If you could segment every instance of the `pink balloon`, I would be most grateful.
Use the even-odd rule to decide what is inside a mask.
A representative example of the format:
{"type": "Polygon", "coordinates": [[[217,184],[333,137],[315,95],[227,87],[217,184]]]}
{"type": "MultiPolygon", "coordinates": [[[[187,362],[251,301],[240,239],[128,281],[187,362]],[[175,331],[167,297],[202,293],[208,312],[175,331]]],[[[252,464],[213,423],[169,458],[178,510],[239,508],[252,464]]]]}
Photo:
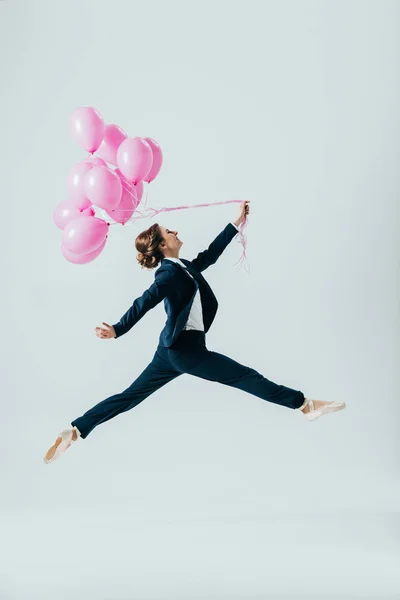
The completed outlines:
{"type": "Polygon", "coordinates": [[[101,219],[91,216],[82,216],[69,222],[65,227],[63,231],[63,244],[68,251],[77,254],[84,254],[95,251],[104,240],[108,232],[108,223],[101,219]]]}
{"type": "Polygon", "coordinates": [[[127,138],[127,134],[116,124],[110,124],[105,126],[105,130],[103,139],[101,144],[97,152],[100,157],[109,163],[116,165],[117,163],[117,152],[118,148],[123,141],[127,138]]]}
{"type": "Polygon", "coordinates": [[[99,167],[93,167],[87,174],[84,179],[84,189],[86,197],[94,204],[99,207],[109,210],[115,209],[118,205],[121,199],[122,189],[122,184],[120,178],[110,169],[107,167],[101,166],[99,167]]]}
{"type": "Polygon", "coordinates": [[[137,184],[133,184],[126,179],[126,178],[121,172],[118,168],[113,171],[120,177],[122,183],[128,184],[128,185],[133,187],[133,190],[138,199],[139,204],[141,200],[143,195],[144,187],[143,181],[139,181],[137,184]]]}
{"type": "Polygon", "coordinates": [[[67,250],[62,243],[61,249],[62,247],[62,252],[65,258],[72,263],[77,264],[85,264],[90,262],[97,258],[104,248],[107,240],[107,235],[106,237],[99,247],[93,251],[85,254],[75,254],[67,250]]]}
{"type": "Polygon", "coordinates": [[[83,162],[91,164],[93,166],[107,166],[107,163],[102,159],[96,156],[91,156],[83,161],[83,162]]]}
{"type": "Polygon", "coordinates": [[[126,182],[130,184],[128,185],[133,185],[132,183],[128,181],[128,180],[117,167],[114,171],[118,176],[121,180],[122,182],[126,182]]]}
{"type": "Polygon", "coordinates": [[[99,147],[103,139],[105,127],[104,121],[102,116],[95,108],[86,106],[75,109],[70,118],[70,127],[71,135],[80,146],[85,150],[91,153],[95,152],[99,147]]]}
{"type": "Polygon", "coordinates": [[[163,156],[161,148],[158,143],[154,140],[150,138],[144,138],[150,146],[152,151],[153,159],[152,166],[150,170],[147,174],[144,180],[149,183],[154,180],[160,171],[163,160],[163,156]]]}
{"type": "Polygon", "coordinates": [[[110,211],[106,211],[109,216],[115,221],[119,223],[124,224],[131,218],[139,202],[136,195],[134,191],[134,186],[128,185],[130,184],[123,183],[122,186],[123,187],[121,200],[118,206],[115,210],[110,211]]]}
{"type": "Polygon", "coordinates": [[[138,137],[125,139],[120,145],[117,152],[117,163],[118,167],[124,176],[131,182],[135,184],[144,179],[152,167],[153,157],[151,147],[145,139],[138,137]]]}
{"type": "Polygon", "coordinates": [[[68,194],[68,199],[79,209],[86,209],[93,203],[85,196],[84,187],[84,179],[87,173],[93,168],[92,164],[86,161],[81,161],[73,166],[68,176],[67,182],[68,194]]]}
{"type": "Polygon", "coordinates": [[[119,169],[118,168],[114,170],[114,171],[120,178],[122,182],[127,184],[133,187],[133,190],[136,195],[138,199],[138,205],[141,201],[143,196],[144,189],[144,186],[143,181],[141,181],[134,185],[126,179],[119,169]]]}
{"type": "Polygon", "coordinates": [[[53,213],[53,221],[60,229],[64,229],[68,222],[74,219],[78,218],[82,216],[94,216],[95,212],[91,206],[86,209],[82,211],[75,206],[69,199],[60,203],[55,209],[53,213]]]}

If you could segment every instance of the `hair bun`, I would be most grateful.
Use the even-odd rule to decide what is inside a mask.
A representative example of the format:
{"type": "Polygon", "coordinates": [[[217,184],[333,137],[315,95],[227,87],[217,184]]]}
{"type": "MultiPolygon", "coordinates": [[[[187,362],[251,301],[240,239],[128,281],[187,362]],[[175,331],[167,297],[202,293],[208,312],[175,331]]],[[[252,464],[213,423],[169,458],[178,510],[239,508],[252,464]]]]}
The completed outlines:
{"type": "Polygon", "coordinates": [[[143,267],[149,269],[154,269],[159,263],[162,260],[163,256],[159,246],[163,239],[162,235],[159,229],[159,225],[156,223],[148,229],[137,236],[135,242],[137,253],[136,257],[139,264],[143,267]],[[142,247],[142,251],[138,249],[142,247]]]}

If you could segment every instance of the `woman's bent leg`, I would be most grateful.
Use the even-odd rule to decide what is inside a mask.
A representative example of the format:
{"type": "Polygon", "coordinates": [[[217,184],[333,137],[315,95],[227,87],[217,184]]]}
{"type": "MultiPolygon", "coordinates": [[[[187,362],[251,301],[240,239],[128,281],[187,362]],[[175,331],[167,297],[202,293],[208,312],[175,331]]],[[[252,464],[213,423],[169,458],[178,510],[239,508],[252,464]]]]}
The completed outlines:
{"type": "Polygon", "coordinates": [[[100,402],[80,417],[71,422],[71,426],[76,426],[80,432],[83,439],[98,425],[112,418],[121,413],[132,409],[150,395],[181,374],[180,372],[172,368],[168,368],[167,365],[160,365],[160,361],[153,358],[153,360],[127,389],[100,402]]]}

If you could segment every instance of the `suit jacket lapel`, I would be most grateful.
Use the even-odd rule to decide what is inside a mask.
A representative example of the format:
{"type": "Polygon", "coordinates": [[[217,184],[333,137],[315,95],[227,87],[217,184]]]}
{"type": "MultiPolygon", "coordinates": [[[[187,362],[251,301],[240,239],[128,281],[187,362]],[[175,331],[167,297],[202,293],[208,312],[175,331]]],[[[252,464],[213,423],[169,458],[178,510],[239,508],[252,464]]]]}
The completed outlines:
{"type": "Polygon", "coordinates": [[[188,270],[193,276],[199,285],[200,284],[206,287],[212,295],[214,297],[215,297],[211,287],[201,273],[192,265],[191,261],[185,259],[181,259],[183,263],[184,263],[188,270]]]}
{"type": "MultiPolygon", "coordinates": [[[[192,264],[190,260],[180,258],[181,262],[186,266],[189,273],[193,275],[195,282],[196,283],[206,287],[209,291],[215,297],[213,292],[210,286],[203,276],[192,264]]],[[[185,270],[184,267],[175,261],[169,261],[169,264],[173,264],[177,266],[180,270],[185,270]]],[[[164,259],[163,259],[162,263],[165,260],[168,262],[168,259],[164,259]]]]}
{"type": "Polygon", "coordinates": [[[187,268],[187,269],[197,280],[201,277],[198,271],[191,265],[190,261],[189,261],[185,259],[181,259],[187,268]]]}
{"type": "MultiPolygon", "coordinates": [[[[166,264],[172,264],[179,269],[184,272],[187,271],[185,275],[191,279],[192,279],[189,274],[190,273],[192,274],[194,279],[197,284],[198,280],[198,275],[197,271],[193,272],[193,269],[185,269],[182,265],[175,261],[168,261],[168,259],[163,259],[162,263],[163,261],[165,265],[166,264]],[[164,262],[165,261],[167,261],[167,263],[164,262]]],[[[185,263],[186,265],[186,260],[185,263]]]]}
{"type": "MultiPolygon", "coordinates": [[[[184,259],[180,259],[187,268],[186,276],[192,280],[195,289],[199,289],[200,293],[203,310],[203,320],[205,331],[208,331],[215,317],[218,306],[218,302],[209,284],[198,270],[193,266],[189,260],[184,259]],[[193,279],[190,277],[189,272],[193,277],[193,279]]],[[[180,270],[185,270],[184,267],[175,261],[169,261],[166,259],[165,267],[168,264],[175,264],[180,270]]]]}

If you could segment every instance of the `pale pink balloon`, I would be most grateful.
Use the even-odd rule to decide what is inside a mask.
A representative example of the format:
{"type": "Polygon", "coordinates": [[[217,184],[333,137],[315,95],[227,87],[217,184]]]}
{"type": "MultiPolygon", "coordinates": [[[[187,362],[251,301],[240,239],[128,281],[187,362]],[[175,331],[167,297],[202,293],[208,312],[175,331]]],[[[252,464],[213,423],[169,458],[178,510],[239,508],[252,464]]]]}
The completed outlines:
{"type": "Polygon", "coordinates": [[[162,151],[160,145],[156,141],[151,138],[144,138],[150,146],[152,151],[153,159],[152,166],[150,170],[147,174],[144,180],[149,183],[155,179],[159,172],[161,168],[163,160],[163,156],[162,151]]]}
{"type": "Polygon", "coordinates": [[[140,202],[143,195],[144,186],[143,181],[141,181],[134,185],[134,184],[129,181],[128,180],[121,172],[118,168],[113,171],[118,175],[119,179],[120,178],[123,185],[128,186],[128,189],[132,191],[135,194],[138,199],[138,203],[140,202]]]}
{"type": "Polygon", "coordinates": [[[121,224],[125,224],[132,216],[139,202],[136,195],[134,191],[134,187],[126,183],[122,183],[123,188],[121,200],[118,206],[115,210],[110,211],[106,211],[109,216],[115,221],[121,224]]]}
{"type": "Polygon", "coordinates": [[[102,159],[96,156],[93,156],[89,157],[82,162],[85,162],[90,164],[93,166],[107,166],[107,163],[102,159]]]}
{"type": "Polygon", "coordinates": [[[78,107],[72,114],[70,118],[70,127],[71,135],[82,148],[88,152],[93,153],[98,149],[103,139],[105,127],[104,121],[102,115],[94,107],[83,106],[85,107],[78,107]]]}
{"type": "Polygon", "coordinates": [[[134,187],[139,203],[140,203],[141,200],[143,195],[144,187],[143,181],[139,181],[134,187]]]}
{"type": "Polygon", "coordinates": [[[132,183],[128,181],[128,180],[117,167],[114,171],[118,176],[121,180],[122,182],[126,182],[130,184],[128,185],[133,185],[132,183]]]}
{"type": "Polygon", "coordinates": [[[85,254],[75,254],[67,250],[63,244],[61,246],[64,257],[70,262],[76,264],[84,264],[88,263],[92,261],[99,256],[103,250],[105,246],[107,239],[107,235],[104,240],[100,245],[100,246],[93,251],[85,254]]]}
{"type": "Polygon", "coordinates": [[[75,206],[70,200],[66,200],[57,205],[53,213],[53,221],[60,229],[64,229],[68,222],[74,219],[78,218],[82,216],[94,216],[95,212],[91,206],[86,209],[82,211],[75,206]]]}
{"type": "Polygon", "coordinates": [[[120,177],[122,183],[128,184],[128,185],[133,187],[134,192],[138,198],[138,202],[140,202],[142,198],[144,190],[144,185],[143,181],[139,181],[136,185],[128,181],[118,168],[113,171],[120,177]]]}
{"type": "Polygon", "coordinates": [[[100,157],[109,163],[116,165],[117,163],[117,151],[121,143],[127,138],[127,134],[116,124],[110,124],[105,126],[105,130],[103,139],[101,144],[97,152],[100,157]]]}
{"type": "Polygon", "coordinates": [[[115,209],[118,205],[121,199],[122,191],[122,184],[120,178],[110,169],[107,167],[102,166],[98,167],[93,167],[87,174],[84,179],[84,190],[86,196],[95,206],[109,210],[115,209]]]}
{"type": "Polygon", "coordinates": [[[125,139],[120,145],[117,152],[117,163],[118,167],[124,176],[131,182],[135,184],[144,179],[152,166],[153,157],[151,147],[145,139],[138,137],[125,139]]]}
{"type": "Polygon", "coordinates": [[[118,168],[113,171],[120,177],[120,178],[122,182],[128,184],[133,187],[133,189],[138,199],[139,204],[142,199],[142,198],[144,190],[144,185],[143,181],[141,181],[134,185],[126,179],[126,178],[121,172],[118,168]]]}
{"type": "Polygon", "coordinates": [[[95,216],[95,212],[92,206],[91,206],[86,209],[84,209],[81,211],[80,212],[80,216],[95,216]]]}
{"type": "Polygon", "coordinates": [[[85,196],[84,185],[84,179],[86,175],[93,167],[93,165],[85,160],[74,165],[71,170],[68,176],[67,181],[68,197],[78,209],[86,209],[93,203],[85,196]]]}
{"type": "Polygon", "coordinates": [[[76,254],[85,254],[94,251],[104,240],[108,232],[109,224],[102,219],[91,216],[82,216],[69,222],[64,228],[62,242],[67,250],[76,254]]]}

